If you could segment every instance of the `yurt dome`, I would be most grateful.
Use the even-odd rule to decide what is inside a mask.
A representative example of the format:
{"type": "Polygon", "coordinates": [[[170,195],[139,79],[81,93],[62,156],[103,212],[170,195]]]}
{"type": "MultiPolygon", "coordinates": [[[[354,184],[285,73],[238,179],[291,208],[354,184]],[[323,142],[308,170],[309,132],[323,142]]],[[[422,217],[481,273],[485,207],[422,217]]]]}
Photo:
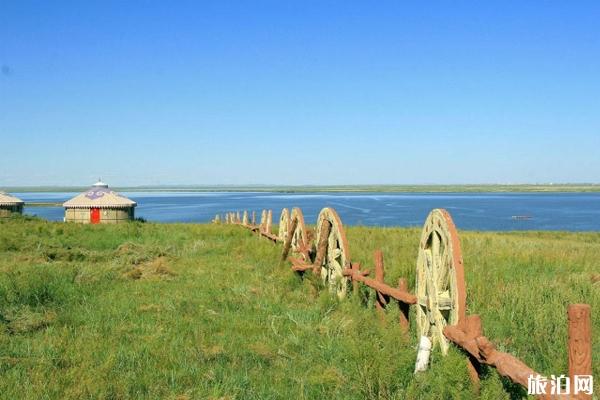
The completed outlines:
{"type": "Polygon", "coordinates": [[[90,223],[94,224],[101,223],[118,223],[128,221],[134,219],[134,209],[137,205],[137,203],[118,193],[110,189],[107,184],[100,180],[86,191],[65,202],[63,206],[65,209],[65,221],[69,222],[90,223]]]}
{"type": "Polygon", "coordinates": [[[101,188],[108,188],[108,184],[104,183],[100,178],[92,187],[101,188]]]}

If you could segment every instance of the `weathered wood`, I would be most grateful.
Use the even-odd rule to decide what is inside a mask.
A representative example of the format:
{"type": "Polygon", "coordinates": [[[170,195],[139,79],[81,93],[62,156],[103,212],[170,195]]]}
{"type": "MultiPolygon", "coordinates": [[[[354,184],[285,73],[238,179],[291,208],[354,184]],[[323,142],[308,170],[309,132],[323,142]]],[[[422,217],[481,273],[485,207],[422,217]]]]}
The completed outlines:
{"type": "MultiPolygon", "coordinates": [[[[374,266],[375,274],[375,280],[383,285],[385,276],[384,265],[383,252],[380,250],[376,250],[374,253],[374,260],[375,268],[374,266]]],[[[385,295],[378,291],[376,291],[375,307],[382,321],[385,319],[383,311],[387,305],[387,300],[385,297],[385,295]]]]}
{"type": "Polygon", "coordinates": [[[536,372],[520,360],[513,356],[507,353],[497,351],[494,345],[484,336],[479,336],[476,340],[481,357],[485,363],[495,367],[500,374],[527,388],[528,376],[537,375],[537,372],[536,372]]]}
{"type": "MultiPolygon", "coordinates": [[[[479,315],[472,315],[466,317],[463,324],[467,337],[474,338],[478,337],[483,335],[481,320],[479,315]]],[[[467,360],[467,367],[475,392],[479,394],[480,386],[480,380],[479,376],[481,371],[481,365],[476,358],[469,354],[467,360]]]]}
{"type": "MultiPolygon", "coordinates": [[[[350,280],[352,281],[353,293],[355,295],[357,295],[359,291],[358,281],[353,279],[350,280]]],[[[351,269],[353,273],[360,273],[360,263],[351,263],[351,269]]]]}
{"type": "Polygon", "coordinates": [[[571,385],[571,394],[574,399],[592,399],[592,394],[581,393],[575,394],[575,375],[592,375],[592,369],[591,314],[591,307],[587,304],[573,304],[568,307],[567,313],[569,322],[568,333],[569,374],[571,385]]]}
{"type": "Polygon", "coordinates": [[[479,348],[477,343],[476,338],[466,334],[459,326],[446,326],[443,332],[446,338],[447,338],[458,346],[464,349],[468,353],[474,357],[480,362],[484,362],[479,353],[479,348]]]}
{"type": "MultiPolygon", "coordinates": [[[[484,336],[475,336],[478,332],[471,327],[472,332],[467,333],[463,331],[465,324],[457,326],[445,326],[443,334],[451,341],[466,351],[479,362],[495,367],[500,374],[521,385],[527,388],[528,378],[539,374],[521,361],[510,354],[498,351],[492,343],[484,336]]],[[[471,324],[477,325],[477,318],[471,324]]]]}
{"type": "Polygon", "coordinates": [[[322,245],[326,237],[327,240],[326,251],[323,258],[317,263],[315,261],[315,267],[320,269],[323,282],[327,285],[332,293],[334,292],[341,298],[346,296],[348,286],[350,282],[347,277],[343,274],[344,269],[350,267],[350,255],[348,243],[342,223],[336,211],[332,208],[325,207],[320,211],[317,223],[317,243],[322,245]]]}
{"type": "Polygon", "coordinates": [[[416,276],[416,295],[418,299],[418,305],[416,311],[416,319],[419,336],[428,336],[434,346],[439,345],[443,354],[447,353],[449,345],[447,338],[442,333],[446,325],[458,325],[465,319],[466,296],[464,277],[463,263],[458,235],[450,214],[442,209],[434,209],[430,213],[424,225],[419,248],[416,276]]]}
{"type": "Polygon", "coordinates": [[[265,233],[270,234],[271,234],[272,226],[272,210],[268,210],[267,212],[267,216],[265,229],[265,233]]]}
{"type": "Polygon", "coordinates": [[[267,212],[267,211],[263,209],[261,213],[260,226],[260,232],[264,232],[266,228],[267,212]]]}
{"type": "Polygon", "coordinates": [[[332,224],[328,221],[324,221],[322,226],[317,245],[317,250],[314,265],[320,267],[323,263],[325,259],[329,242],[329,236],[331,232],[332,224]]]}
{"type": "Polygon", "coordinates": [[[248,211],[246,210],[244,210],[243,215],[242,224],[245,226],[247,226],[249,221],[248,220],[248,211]]]}
{"type": "Polygon", "coordinates": [[[475,338],[483,335],[482,325],[480,316],[476,314],[469,316],[465,318],[463,326],[464,326],[464,330],[467,336],[475,338]]]}
{"type": "MultiPolygon", "coordinates": [[[[409,322],[410,304],[402,302],[398,302],[400,310],[399,322],[402,330],[407,333],[409,330],[410,324],[409,322]]],[[[408,286],[407,282],[405,278],[399,278],[398,283],[398,290],[408,293],[408,286]]]]}
{"type": "Polygon", "coordinates": [[[469,355],[466,361],[467,365],[467,369],[475,392],[479,394],[480,388],[480,369],[479,367],[480,365],[475,358],[469,355]]]}
{"type": "Polygon", "coordinates": [[[304,217],[300,208],[293,208],[291,214],[291,219],[294,229],[289,232],[289,239],[291,244],[290,251],[296,254],[300,254],[306,262],[310,262],[310,251],[311,245],[308,237],[308,233],[304,223],[304,217]]]}
{"type": "Polygon", "coordinates": [[[279,241],[283,243],[285,243],[287,239],[289,232],[290,217],[289,212],[287,208],[283,208],[281,214],[279,223],[278,232],[279,241]]]}
{"type": "Polygon", "coordinates": [[[389,286],[384,283],[379,282],[374,279],[364,276],[362,272],[358,270],[354,270],[350,268],[346,268],[343,272],[345,276],[349,276],[352,279],[361,282],[370,287],[380,292],[385,295],[408,304],[417,304],[417,297],[414,295],[402,290],[395,288],[389,286]]]}
{"type": "Polygon", "coordinates": [[[290,258],[290,262],[292,263],[292,270],[298,272],[303,272],[305,271],[314,269],[314,264],[307,263],[307,262],[301,259],[295,258],[290,258]]]}
{"type": "Polygon", "coordinates": [[[274,242],[275,244],[278,240],[278,236],[271,233],[263,232],[259,232],[260,236],[263,237],[264,237],[274,242]]]}
{"type": "Polygon", "coordinates": [[[292,219],[289,227],[288,236],[285,242],[284,243],[282,254],[282,260],[288,259],[287,258],[290,252],[292,244],[292,238],[297,228],[298,223],[298,219],[292,219]]]}

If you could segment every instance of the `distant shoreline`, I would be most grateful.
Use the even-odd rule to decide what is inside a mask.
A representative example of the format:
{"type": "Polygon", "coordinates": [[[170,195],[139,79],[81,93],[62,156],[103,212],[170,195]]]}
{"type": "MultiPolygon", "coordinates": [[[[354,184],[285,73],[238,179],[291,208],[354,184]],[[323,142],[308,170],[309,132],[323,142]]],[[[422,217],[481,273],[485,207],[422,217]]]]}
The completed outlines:
{"type": "MultiPolygon", "coordinates": [[[[521,193],[558,193],[562,192],[575,193],[591,193],[600,192],[600,184],[545,184],[541,185],[529,184],[506,185],[496,184],[480,185],[329,185],[319,186],[315,185],[289,186],[266,185],[222,186],[181,185],[163,186],[128,186],[114,187],[115,191],[138,192],[266,192],[293,193],[324,192],[350,192],[363,193],[367,192],[382,193],[521,193]]],[[[8,192],[80,192],[89,188],[82,186],[23,186],[21,187],[6,187],[1,188],[8,192]]]]}

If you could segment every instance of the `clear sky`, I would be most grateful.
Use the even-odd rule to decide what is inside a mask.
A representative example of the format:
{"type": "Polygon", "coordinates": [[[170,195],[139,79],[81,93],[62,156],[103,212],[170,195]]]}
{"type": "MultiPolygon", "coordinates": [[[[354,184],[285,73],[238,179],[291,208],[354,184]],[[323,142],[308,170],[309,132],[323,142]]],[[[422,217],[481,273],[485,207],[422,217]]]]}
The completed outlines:
{"type": "Polygon", "coordinates": [[[116,2],[0,0],[0,186],[29,185],[87,185],[100,176],[113,185],[160,184],[360,184],[600,182],[600,1],[401,2],[397,1],[268,1],[116,2]]]}

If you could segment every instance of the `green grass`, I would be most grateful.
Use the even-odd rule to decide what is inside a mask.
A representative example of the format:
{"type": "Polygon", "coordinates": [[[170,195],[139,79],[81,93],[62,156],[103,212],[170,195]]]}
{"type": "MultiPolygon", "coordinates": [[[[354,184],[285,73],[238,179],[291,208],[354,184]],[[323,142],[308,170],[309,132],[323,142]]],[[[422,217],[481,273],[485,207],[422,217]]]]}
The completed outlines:
{"type": "MultiPolygon", "coordinates": [[[[133,223],[116,226],[86,226],[46,222],[24,217],[0,221],[0,398],[18,399],[262,399],[319,398],[474,399],[462,351],[452,348],[447,358],[434,351],[429,372],[413,376],[417,340],[414,325],[408,336],[400,333],[395,306],[390,309],[383,324],[376,316],[369,291],[341,302],[329,296],[314,278],[300,279],[285,265],[278,265],[280,247],[235,226],[133,223]]],[[[567,373],[567,330],[566,308],[569,303],[584,302],[592,305],[595,362],[600,354],[600,282],[593,283],[600,275],[600,233],[491,233],[461,232],[468,291],[468,312],[482,315],[484,331],[501,349],[517,356],[544,374],[567,373]]],[[[400,276],[408,277],[412,290],[419,231],[415,229],[381,229],[358,227],[347,229],[353,260],[372,266],[372,251],[381,247],[385,253],[386,281],[395,283],[400,276]]],[[[491,369],[485,371],[480,397],[486,399],[518,398],[523,394],[491,369]]]]}
{"type": "Polygon", "coordinates": [[[62,204],[64,203],[54,202],[28,202],[24,205],[27,207],[62,207],[62,204]]]}

